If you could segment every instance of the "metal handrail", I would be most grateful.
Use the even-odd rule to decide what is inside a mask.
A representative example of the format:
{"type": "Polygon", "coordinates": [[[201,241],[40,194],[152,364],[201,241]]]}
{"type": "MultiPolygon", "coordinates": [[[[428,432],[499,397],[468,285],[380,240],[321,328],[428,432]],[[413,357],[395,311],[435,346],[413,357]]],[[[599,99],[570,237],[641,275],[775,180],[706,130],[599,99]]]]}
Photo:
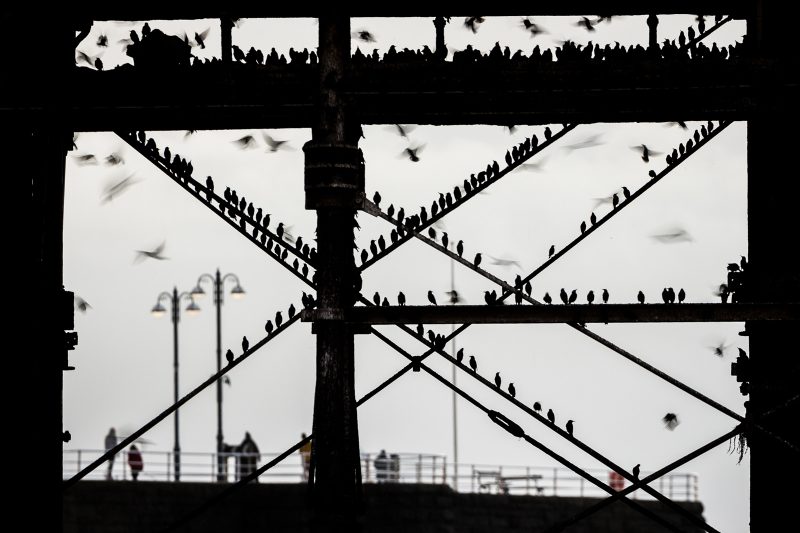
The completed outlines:
{"type": "MultiPolygon", "coordinates": [[[[565,468],[524,465],[458,464],[456,483],[453,487],[453,465],[444,455],[415,453],[392,453],[386,453],[386,461],[376,463],[377,453],[361,453],[363,483],[416,483],[448,485],[459,492],[467,492],[554,497],[602,497],[606,494],[565,468]]],[[[185,482],[217,482],[217,454],[206,452],[181,452],[181,479],[185,482]]],[[[698,475],[691,473],[672,473],[658,480],[655,488],[674,501],[699,501],[698,475]]],[[[144,467],[138,478],[143,481],[171,481],[174,451],[157,451],[141,450],[144,467]]],[[[259,477],[260,482],[285,483],[304,482],[303,455],[295,452],[295,460],[287,460],[259,477]]],[[[270,453],[252,454],[232,452],[224,454],[223,472],[225,481],[232,482],[250,472],[241,459],[255,458],[255,467],[277,456],[270,453]]],[[[64,450],[62,477],[67,480],[84,466],[103,454],[106,450],[64,450]]],[[[132,480],[127,458],[127,451],[116,456],[111,473],[114,480],[132,480]]],[[[109,469],[105,465],[92,473],[87,479],[105,479],[109,469]]],[[[586,469],[599,479],[609,479],[611,472],[606,469],[586,469]]],[[[651,499],[649,495],[637,490],[632,497],[638,499],[651,499]]]]}

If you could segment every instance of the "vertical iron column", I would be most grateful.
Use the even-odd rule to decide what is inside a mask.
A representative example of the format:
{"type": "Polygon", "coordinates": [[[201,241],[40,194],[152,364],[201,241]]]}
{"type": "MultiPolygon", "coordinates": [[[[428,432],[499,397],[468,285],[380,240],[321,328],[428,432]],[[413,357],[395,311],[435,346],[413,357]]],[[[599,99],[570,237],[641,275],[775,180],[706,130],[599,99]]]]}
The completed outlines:
{"type": "MultiPolygon", "coordinates": [[[[785,109],[776,114],[757,113],[748,122],[748,265],[744,273],[744,295],[747,300],[782,303],[800,301],[800,272],[796,259],[797,199],[800,195],[800,182],[796,178],[796,164],[789,154],[794,153],[796,140],[790,129],[800,118],[799,114],[785,109]]],[[[748,416],[772,433],[800,447],[800,402],[795,401],[781,408],[800,391],[800,359],[798,355],[796,322],[748,322],[747,329],[749,333],[751,374],[748,416]],[[762,419],[759,415],[776,408],[780,409],[762,419]]],[[[774,531],[796,522],[796,492],[783,489],[786,481],[800,477],[800,454],[757,429],[747,432],[751,450],[751,532],[774,531]]],[[[776,72],[793,67],[796,44],[794,25],[800,10],[795,4],[777,5],[773,2],[758,1],[748,19],[747,44],[758,59],[777,60],[776,72]]],[[[797,97],[792,94],[778,95],[767,87],[762,87],[759,96],[761,102],[773,102],[776,95],[786,99],[797,97]]]]}
{"type": "Polygon", "coordinates": [[[233,24],[232,19],[225,14],[220,18],[221,40],[221,59],[223,63],[230,64],[232,59],[232,30],[233,24]]]}
{"type": "Polygon", "coordinates": [[[649,49],[651,53],[655,53],[657,49],[658,44],[657,29],[659,22],[658,18],[656,14],[650,14],[647,19],[647,22],[649,30],[649,49]]]}
{"type": "Polygon", "coordinates": [[[444,29],[447,22],[444,17],[436,17],[433,22],[436,31],[435,52],[436,57],[441,60],[445,60],[448,53],[444,36],[444,29]]]}
{"type": "MultiPolygon", "coordinates": [[[[177,287],[174,287],[172,298],[172,308],[173,340],[173,351],[174,357],[173,361],[174,379],[174,403],[177,403],[179,398],[179,357],[178,352],[179,348],[178,341],[178,327],[180,315],[180,298],[178,294],[177,287]]],[[[174,415],[174,481],[180,481],[180,453],[179,430],[179,410],[175,410],[174,415]]]]}
{"type": "Polygon", "coordinates": [[[317,210],[317,237],[318,261],[316,276],[318,306],[325,318],[316,322],[312,330],[317,336],[317,355],[313,426],[312,456],[309,480],[313,508],[312,529],[316,531],[357,531],[361,487],[360,461],[354,383],[354,330],[344,322],[345,310],[353,306],[357,274],[353,254],[355,214],[363,199],[364,184],[363,158],[357,144],[361,129],[348,108],[342,94],[343,85],[347,82],[350,57],[350,22],[348,17],[328,16],[319,18],[319,89],[312,140],[304,145],[306,208],[317,210]]]}
{"type": "MultiPolygon", "coordinates": [[[[217,432],[216,439],[217,461],[217,482],[225,481],[227,468],[223,468],[222,458],[224,441],[223,432],[222,405],[223,400],[222,379],[218,379],[216,384],[217,406],[217,432]]],[[[216,329],[217,333],[216,342],[216,354],[217,372],[221,372],[221,308],[223,301],[223,283],[219,269],[217,269],[215,274],[214,283],[214,302],[216,309],[216,329]]]]}

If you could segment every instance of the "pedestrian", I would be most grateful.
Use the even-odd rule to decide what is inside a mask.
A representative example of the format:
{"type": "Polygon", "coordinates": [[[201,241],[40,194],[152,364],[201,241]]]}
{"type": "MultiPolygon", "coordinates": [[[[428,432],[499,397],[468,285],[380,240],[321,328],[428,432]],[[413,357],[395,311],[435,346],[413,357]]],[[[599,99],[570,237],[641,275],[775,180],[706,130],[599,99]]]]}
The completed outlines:
{"type": "Polygon", "coordinates": [[[376,479],[378,483],[383,483],[387,481],[388,476],[389,460],[385,451],[382,449],[378,455],[374,460],[374,464],[376,475],[376,479]]]}
{"type": "MultiPolygon", "coordinates": [[[[117,446],[117,438],[115,428],[111,427],[108,433],[105,438],[105,450],[107,451],[117,446]]],[[[112,480],[112,471],[115,457],[113,454],[108,460],[108,467],[107,471],[106,480],[112,480]]]]}
{"type": "MultiPolygon", "coordinates": [[[[306,481],[309,479],[310,462],[311,458],[311,452],[312,448],[311,439],[309,439],[306,443],[301,446],[300,451],[303,467],[303,480],[306,481]]],[[[302,439],[306,439],[307,437],[306,433],[302,433],[301,436],[302,439]]]]}
{"type": "Polygon", "coordinates": [[[143,469],[143,460],[140,452],[137,448],[135,444],[132,444],[129,450],[128,455],[128,464],[130,468],[132,477],[134,481],[137,481],[138,475],[143,469]]]}
{"type": "Polygon", "coordinates": [[[244,477],[256,471],[256,467],[257,463],[260,459],[260,453],[258,448],[251,436],[249,432],[246,432],[245,437],[240,446],[240,450],[242,454],[241,459],[241,473],[240,477],[244,477]]]}

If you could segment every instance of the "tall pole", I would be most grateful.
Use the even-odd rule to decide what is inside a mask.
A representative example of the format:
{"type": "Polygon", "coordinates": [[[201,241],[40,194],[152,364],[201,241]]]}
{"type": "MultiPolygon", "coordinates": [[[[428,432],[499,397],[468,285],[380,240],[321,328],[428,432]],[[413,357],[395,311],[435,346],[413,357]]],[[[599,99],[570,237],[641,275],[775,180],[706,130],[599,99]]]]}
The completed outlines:
{"type": "MultiPolygon", "coordinates": [[[[217,469],[218,467],[217,482],[225,481],[225,472],[222,461],[223,444],[222,397],[222,380],[218,379],[216,384],[217,400],[217,433],[216,437],[217,453],[217,469]]],[[[223,293],[222,281],[219,269],[217,268],[214,283],[214,302],[216,309],[216,324],[217,328],[216,347],[216,356],[217,372],[221,371],[221,312],[223,293]]]]}
{"type": "MultiPolygon", "coordinates": [[[[458,492],[458,441],[457,418],[457,395],[454,389],[452,399],[453,427],[453,489],[458,492]]],[[[451,291],[455,291],[454,278],[454,261],[451,257],[450,267],[451,281],[451,291]]],[[[452,364],[452,382],[455,388],[457,377],[456,366],[452,364]]],[[[457,349],[455,336],[453,336],[452,343],[452,354],[455,358],[457,349]]],[[[455,332],[455,325],[451,323],[451,334],[455,332]]],[[[455,305],[455,300],[451,303],[455,305]]]]}
{"type": "Polygon", "coordinates": [[[318,305],[324,319],[318,319],[311,330],[317,335],[317,355],[312,448],[309,482],[313,506],[312,531],[358,531],[357,515],[360,505],[361,477],[354,381],[354,328],[345,322],[346,311],[354,305],[356,291],[357,273],[352,252],[356,209],[362,203],[364,191],[363,156],[357,146],[361,129],[347,109],[347,102],[339,91],[348,76],[350,52],[350,19],[345,16],[324,16],[319,18],[319,82],[312,138],[304,147],[306,208],[317,210],[318,263],[316,272],[318,305]]]}
{"type": "MultiPolygon", "coordinates": [[[[174,356],[174,403],[177,403],[179,398],[179,366],[178,351],[179,347],[178,342],[178,326],[180,310],[180,302],[177,289],[174,286],[172,298],[172,312],[174,356]]],[[[175,482],[180,481],[180,454],[179,431],[179,410],[176,410],[174,414],[174,477],[175,482]]]]}

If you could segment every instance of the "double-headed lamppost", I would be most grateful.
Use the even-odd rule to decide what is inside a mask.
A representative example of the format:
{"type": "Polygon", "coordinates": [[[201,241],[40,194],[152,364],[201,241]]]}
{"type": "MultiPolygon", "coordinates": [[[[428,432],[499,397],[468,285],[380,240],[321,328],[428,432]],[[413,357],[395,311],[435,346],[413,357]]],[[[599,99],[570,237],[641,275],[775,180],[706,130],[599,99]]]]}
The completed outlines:
{"type": "MultiPolygon", "coordinates": [[[[173,288],[172,293],[166,292],[162,292],[158,297],[157,302],[150,312],[158,318],[167,312],[161,302],[165,299],[169,300],[171,304],[171,318],[173,326],[174,370],[174,402],[178,403],[179,385],[178,333],[178,325],[180,317],[180,301],[187,297],[190,301],[185,310],[190,316],[198,313],[200,309],[189,292],[178,293],[177,288],[173,288]]],[[[179,412],[177,409],[174,414],[174,462],[175,466],[174,473],[174,479],[176,482],[180,480],[180,453],[179,430],[179,412]]]]}
{"type": "MultiPolygon", "coordinates": [[[[224,282],[229,279],[233,280],[235,284],[231,291],[232,298],[238,299],[244,296],[245,292],[241,286],[238,276],[232,273],[222,276],[217,268],[215,276],[205,273],[199,277],[196,287],[191,292],[191,296],[200,298],[206,294],[200,284],[205,280],[212,282],[214,294],[214,304],[216,308],[216,323],[217,327],[216,352],[217,372],[221,370],[222,353],[221,348],[221,311],[224,295],[224,282]]],[[[216,440],[217,462],[217,482],[226,481],[226,473],[222,459],[224,443],[223,434],[222,409],[222,380],[217,380],[216,388],[217,394],[217,431],[216,440]]]]}

